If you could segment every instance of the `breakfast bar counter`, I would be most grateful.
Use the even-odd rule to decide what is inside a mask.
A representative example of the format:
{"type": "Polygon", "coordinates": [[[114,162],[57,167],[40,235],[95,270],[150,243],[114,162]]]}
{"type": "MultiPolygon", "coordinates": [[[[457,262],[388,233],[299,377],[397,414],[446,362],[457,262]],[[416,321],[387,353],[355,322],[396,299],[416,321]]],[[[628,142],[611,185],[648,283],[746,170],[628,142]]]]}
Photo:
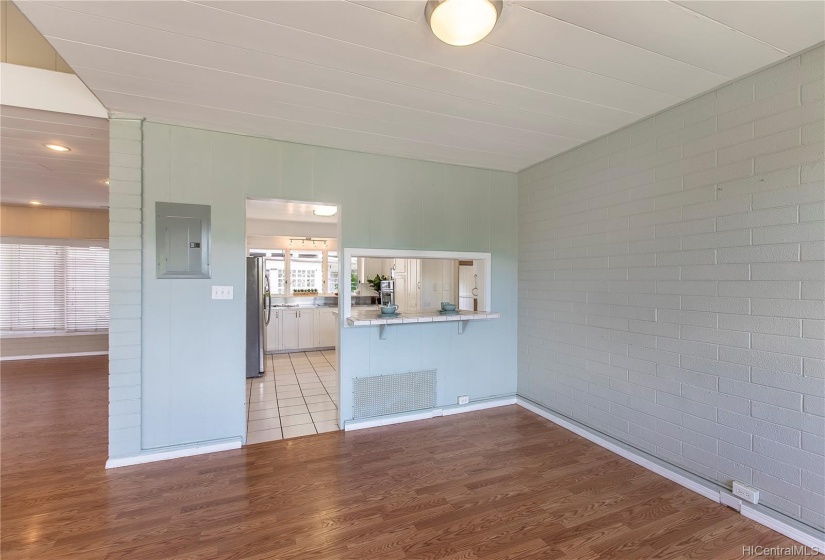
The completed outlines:
{"type": "Polygon", "coordinates": [[[364,327],[379,326],[379,338],[383,340],[386,335],[386,327],[394,325],[456,322],[459,334],[463,334],[470,321],[487,320],[500,318],[500,313],[494,312],[472,311],[458,311],[454,313],[444,313],[436,311],[425,311],[406,313],[400,313],[396,315],[384,316],[378,310],[352,310],[352,316],[346,318],[346,326],[351,327],[364,327]]]}
{"type": "Polygon", "coordinates": [[[500,318],[500,313],[477,311],[458,311],[453,314],[448,314],[435,311],[425,311],[409,313],[400,313],[396,315],[385,317],[377,310],[357,310],[353,309],[352,315],[346,319],[347,326],[357,327],[362,326],[388,325],[410,323],[485,320],[500,318]]]}

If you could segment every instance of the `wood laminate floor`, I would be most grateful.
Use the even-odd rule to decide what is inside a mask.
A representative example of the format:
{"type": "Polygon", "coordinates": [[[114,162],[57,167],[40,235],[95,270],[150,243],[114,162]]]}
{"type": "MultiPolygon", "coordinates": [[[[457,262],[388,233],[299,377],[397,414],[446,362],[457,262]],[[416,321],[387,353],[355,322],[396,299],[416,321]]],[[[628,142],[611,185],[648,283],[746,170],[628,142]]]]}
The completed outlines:
{"type": "Polygon", "coordinates": [[[2,560],[67,558],[204,559],[445,559],[742,558],[742,545],[793,546],[794,542],[515,406],[349,433],[335,432],[249,446],[245,449],[104,471],[107,449],[107,382],[105,357],[5,363],[2,372],[2,560]]]}

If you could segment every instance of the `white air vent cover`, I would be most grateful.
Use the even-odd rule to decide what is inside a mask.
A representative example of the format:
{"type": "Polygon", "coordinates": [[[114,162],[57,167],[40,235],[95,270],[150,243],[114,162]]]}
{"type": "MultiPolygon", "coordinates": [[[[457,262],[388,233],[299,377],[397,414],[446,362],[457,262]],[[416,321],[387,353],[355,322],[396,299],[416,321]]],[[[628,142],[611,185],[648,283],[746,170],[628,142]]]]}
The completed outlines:
{"type": "Polygon", "coordinates": [[[436,369],[403,373],[368,377],[355,378],[353,382],[353,419],[360,419],[433,408],[436,404],[436,388],[437,374],[436,369]]]}

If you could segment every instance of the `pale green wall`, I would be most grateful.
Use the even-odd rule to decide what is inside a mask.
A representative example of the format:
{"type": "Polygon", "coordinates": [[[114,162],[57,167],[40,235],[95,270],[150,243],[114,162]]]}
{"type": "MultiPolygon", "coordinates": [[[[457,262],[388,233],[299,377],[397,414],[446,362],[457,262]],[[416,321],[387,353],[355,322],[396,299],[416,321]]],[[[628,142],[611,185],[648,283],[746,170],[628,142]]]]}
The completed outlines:
{"type": "Polygon", "coordinates": [[[457,394],[468,394],[473,399],[512,394],[516,391],[517,176],[513,174],[351,152],[145,122],[144,149],[142,449],[149,449],[240,436],[244,429],[244,237],[246,197],[271,198],[340,204],[344,247],[477,251],[493,253],[493,309],[502,313],[500,320],[472,323],[460,337],[454,324],[407,325],[389,329],[387,340],[379,340],[377,327],[342,329],[342,408],[346,419],[350,417],[351,378],[435,367],[439,372],[439,405],[454,404],[457,394]],[[154,204],[158,200],[212,205],[212,278],[208,280],[155,280],[154,204]],[[234,301],[211,301],[211,285],[233,285],[236,292],[234,301]]]}

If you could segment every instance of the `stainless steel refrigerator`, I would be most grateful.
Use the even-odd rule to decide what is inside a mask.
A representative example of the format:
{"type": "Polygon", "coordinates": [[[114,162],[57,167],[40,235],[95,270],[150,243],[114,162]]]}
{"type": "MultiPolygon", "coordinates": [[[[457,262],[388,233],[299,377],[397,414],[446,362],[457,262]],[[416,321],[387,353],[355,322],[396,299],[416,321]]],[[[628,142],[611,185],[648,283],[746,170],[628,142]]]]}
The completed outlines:
{"type": "Polygon", "coordinates": [[[270,305],[268,278],[265,272],[265,263],[262,257],[247,257],[246,274],[246,378],[260,377],[264,372],[264,342],[265,328],[269,321],[270,305]]]}

